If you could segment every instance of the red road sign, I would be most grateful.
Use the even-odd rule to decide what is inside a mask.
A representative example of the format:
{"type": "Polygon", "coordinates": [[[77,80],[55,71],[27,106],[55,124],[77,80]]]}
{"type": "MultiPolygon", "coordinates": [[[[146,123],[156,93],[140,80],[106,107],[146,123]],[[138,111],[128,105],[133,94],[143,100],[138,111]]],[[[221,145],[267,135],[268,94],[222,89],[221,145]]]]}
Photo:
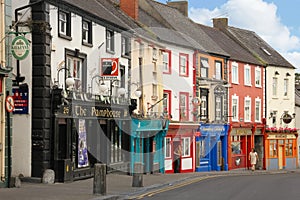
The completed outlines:
{"type": "Polygon", "coordinates": [[[12,96],[7,96],[6,98],[6,102],[5,103],[7,112],[12,112],[13,111],[15,106],[14,105],[14,100],[12,96]]]}

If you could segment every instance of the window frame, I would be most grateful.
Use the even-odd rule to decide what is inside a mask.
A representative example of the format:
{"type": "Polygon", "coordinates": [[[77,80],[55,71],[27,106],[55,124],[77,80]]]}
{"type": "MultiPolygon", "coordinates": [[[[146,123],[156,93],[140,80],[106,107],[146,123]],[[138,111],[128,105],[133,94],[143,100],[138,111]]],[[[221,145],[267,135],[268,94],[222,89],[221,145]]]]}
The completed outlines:
{"type": "Polygon", "coordinates": [[[62,9],[58,10],[58,36],[65,39],[70,40],[72,39],[71,34],[71,13],[67,11],[61,10],[62,9]],[[60,30],[62,29],[62,23],[61,14],[64,14],[65,18],[64,20],[65,20],[63,24],[64,24],[65,31],[60,30]]]}
{"type": "Polygon", "coordinates": [[[255,100],[255,122],[261,122],[261,99],[257,98],[255,100]]]}
{"type": "Polygon", "coordinates": [[[106,30],[106,52],[113,53],[115,52],[115,34],[113,30],[107,29],[106,30]]]}
{"type": "Polygon", "coordinates": [[[204,57],[200,57],[200,77],[203,78],[209,78],[209,59],[204,57]]]}
{"type": "Polygon", "coordinates": [[[251,69],[250,65],[246,64],[245,66],[244,64],[244,85],[247,86],[252,86],[251,81],[251,69]]]}
{"type": "Polygon", "coordinates": [[[171,55],[171,50],[164,49],[163,51],[162,49],[163,59],[162,61],[163,65],[163,74],[171,74],[172,72],[171,58],[172,54],[171,55]],[[165,55],[167,55],[167,59],[165,61],[165,55]]]}
{"type": "Polygon", "coordinates": [[[187,121],[189,118],[189,93],[185,92],[180,92],[179,95],[179,117],[180,121],[187,121]],[[182,97],[185,97],[185,100],[184,105],[182,105],[182,97]],[[185,116],[182,116],[182,114],[184,111],[185,116]]]}
{"type": "Polygon", "coordinates": [[[257,87],[261,87],[262,85],[262,81],[261,68],[257,67],[255,69],[255,86],[257,87]]]}
{"type": "Polygon", "coordinates": [[[233,62],[231,66],[231,73],[232,83],[235,84],[239,84],[239,67],[237,62],[233,62]]]}
{"type": "Polygon", "coordinates": [[[278,78],[277,77],[273,77],[272,80],[272,97],[273,97],[277,98],[278,94],[278,78]]]}
{"type": "Polygon", "coordinates": [[[130,40],[128,37],[122,35],[121,38],[121,55],[124,57],[130,57],[130,53],[131,49],[130,40]]]}
{"type": "Polygon", "coordinates": [[[244,122],[251,122],[251,98],[249,97],[245,97],[244,102],[244,122]],[[246,109],[248,108],[249,112],[248,114],[246,109]],[[249,101],[249,105],[248,103],[249,101]]]}
{"type": "Polygon", "coordinates": [[[88,20],[82,19],[82,44],[88,46],[92,46],[93,41],[92,38],[92,22],[88,20]],[[84,24],[86,23],[87,25],[87,29],[84,28],[84,24]],[[84,35],[86,35],[87,39],[84,39],[84,35]]]}
{"type": "Polygon", "coordinates": [[[224,79],[223,78],[222,73],[222,61],[220,61],[216,60],[215,63],[215,79],[220,80],[224,79]],[[219,66],[216,64],[221,64],[219,66]],[[219,71],[218,69],[219,67],[219,71]]]}
{"type": "Polygon", "coordinates": [[[288,97],[289,87],[289,79],[288,78],[284,78],[283,91],[283,97],[286,98],[288,97]]]}
{"type": "Polygon", "coordinates": [[[179,53],[179,76],[181,76],[188,77],[189,75],[188,71],[189,71],[189,56],[188,54],[180,53],[179,53]],[[185,59],[185,66],[183,65],[182,60],[183,59],[185,59]],[[182,71],[185,69],[185,72],[182,71]]]}
{"type": "Polygon", "coordinates": [[[181,137],[182,153],[182,157],[190,157],[191,153],[191,147],[190,149],[191,142],[191,138],[189,137],[181,137]]]}
{"type": "Polygon", "coordinates": [[[169,159],[172,158],[172,138],[170,137],[165,137],[164,143],[165,145],[164,152],[165,158],[169,159]],[[169,140],[169,143],[167,143],[167,140],[169,140]],[[168,156],[167,154],[168,152],[168,156]]]}
{"type": "Polygon", "coordinates": [[[171,113],[171,109],[172,101],[170,100],[172,100],[171,96],[172,98],[172,94],[171,90],[164,90],[163,93],[164,97],[166,96],[166,99],[165,97],[163,101],[163,105],[164,113],[169,115],[170,117],[171,113]]]}
{"type": "Polygon", "coordinates": [[[232,107],[231,105],[232,109],[232,121],[238,122],[239,120],[239,97],[235,95],[233,97],[232,95],[232,107]],[[236,100],[236,116],[235,114],[233,108],[234,110],[234,103],[233,101],[236,100]]]}

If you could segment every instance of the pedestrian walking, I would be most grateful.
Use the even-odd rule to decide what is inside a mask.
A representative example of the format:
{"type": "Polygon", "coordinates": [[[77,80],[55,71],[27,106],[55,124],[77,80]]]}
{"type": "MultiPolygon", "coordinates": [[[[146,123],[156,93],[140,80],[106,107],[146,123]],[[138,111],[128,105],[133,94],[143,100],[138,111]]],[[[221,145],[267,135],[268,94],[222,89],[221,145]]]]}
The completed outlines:
{"type": "Polygon", "coordinates": [[[251,152],[249,154],[249,160],[251,164],[251,168],[253,172],[255,169],[255,167],[257,163],[259,160],[258,155],[254,148],[252,148],[251,152]]]}

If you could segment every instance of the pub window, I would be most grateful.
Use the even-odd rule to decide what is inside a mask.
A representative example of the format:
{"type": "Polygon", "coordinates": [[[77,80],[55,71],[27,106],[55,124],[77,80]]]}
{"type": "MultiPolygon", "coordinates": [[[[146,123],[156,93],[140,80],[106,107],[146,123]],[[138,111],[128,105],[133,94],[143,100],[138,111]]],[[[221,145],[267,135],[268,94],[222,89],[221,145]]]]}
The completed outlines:
{"type": "Polygon", "coordinates": [[[269,157],[277,157],[277,144],[276,140],[270,140],[269,143],[269,157]]]}
{"type": "Polygon", "coordinates": [[[293,156],[293,140],[289,139],[288,139],[286,140],[285,141],[285,155],[287,156],[291,156],[289,157],[293,156]]]}
{"type": "Polygon", "coordinates": [[[183,157],[187,157],[190,156],[190,137],[184,137],[181,139],[182,147],[182,155],[183,157]]]}
{"type": "Polygon", "coordinates": [[[241,136],[231,136],[231,142],[232,140],[231,144],[231,148],[232,154],[240,154],[242,153],[241,148],[241,136]]]}
{"type": "Polygon", "coordinates": [[[171,158],[171,138],[167,137],[166,139],[165,137],[165,158],[171,158]]]}

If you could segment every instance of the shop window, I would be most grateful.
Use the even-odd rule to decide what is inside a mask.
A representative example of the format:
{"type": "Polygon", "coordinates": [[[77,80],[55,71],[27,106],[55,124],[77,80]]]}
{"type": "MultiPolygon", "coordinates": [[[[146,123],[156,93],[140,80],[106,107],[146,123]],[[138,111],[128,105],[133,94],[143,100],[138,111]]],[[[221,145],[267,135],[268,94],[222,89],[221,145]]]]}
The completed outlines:
{"type": "Polygon", "coordinates": [[[167,137],[166,139],[165,137],[165,158],[171,158],[171,138],[167,137]]]}
{"type": "Polygon", "coordinates": [[[232,154],[242,154],[241,145],[241,136],[231,136],[231,142],[232,140],[231,144],[231,148],[232,154]]]}
{"type": "Polygon", "coordinates": [[[121,162],[122,160],[122,140],[121,136],[122,136],[121,130],[118,125],[114,122],[111,122],[111,131],[110,135],[111,155],[111,162],[114,163],[121,162]]]}
{"type": "Polygon", "coordinates": [[[285,140],[285,155],[291,157],[293,156],[293,140],[285,140]]]}
{"type": "Polygon", "coordinates": [[[182,147],[182,157],[189,157],[190,155],[190,137],[184,137],[181,139],[182,147]]]}
{"type": "Polygon", "coordinates": [[[269,143],[269,156],[270,158],[275,157],[277,157],[277,144],[276,140],[270,140],[269,143]]]}

